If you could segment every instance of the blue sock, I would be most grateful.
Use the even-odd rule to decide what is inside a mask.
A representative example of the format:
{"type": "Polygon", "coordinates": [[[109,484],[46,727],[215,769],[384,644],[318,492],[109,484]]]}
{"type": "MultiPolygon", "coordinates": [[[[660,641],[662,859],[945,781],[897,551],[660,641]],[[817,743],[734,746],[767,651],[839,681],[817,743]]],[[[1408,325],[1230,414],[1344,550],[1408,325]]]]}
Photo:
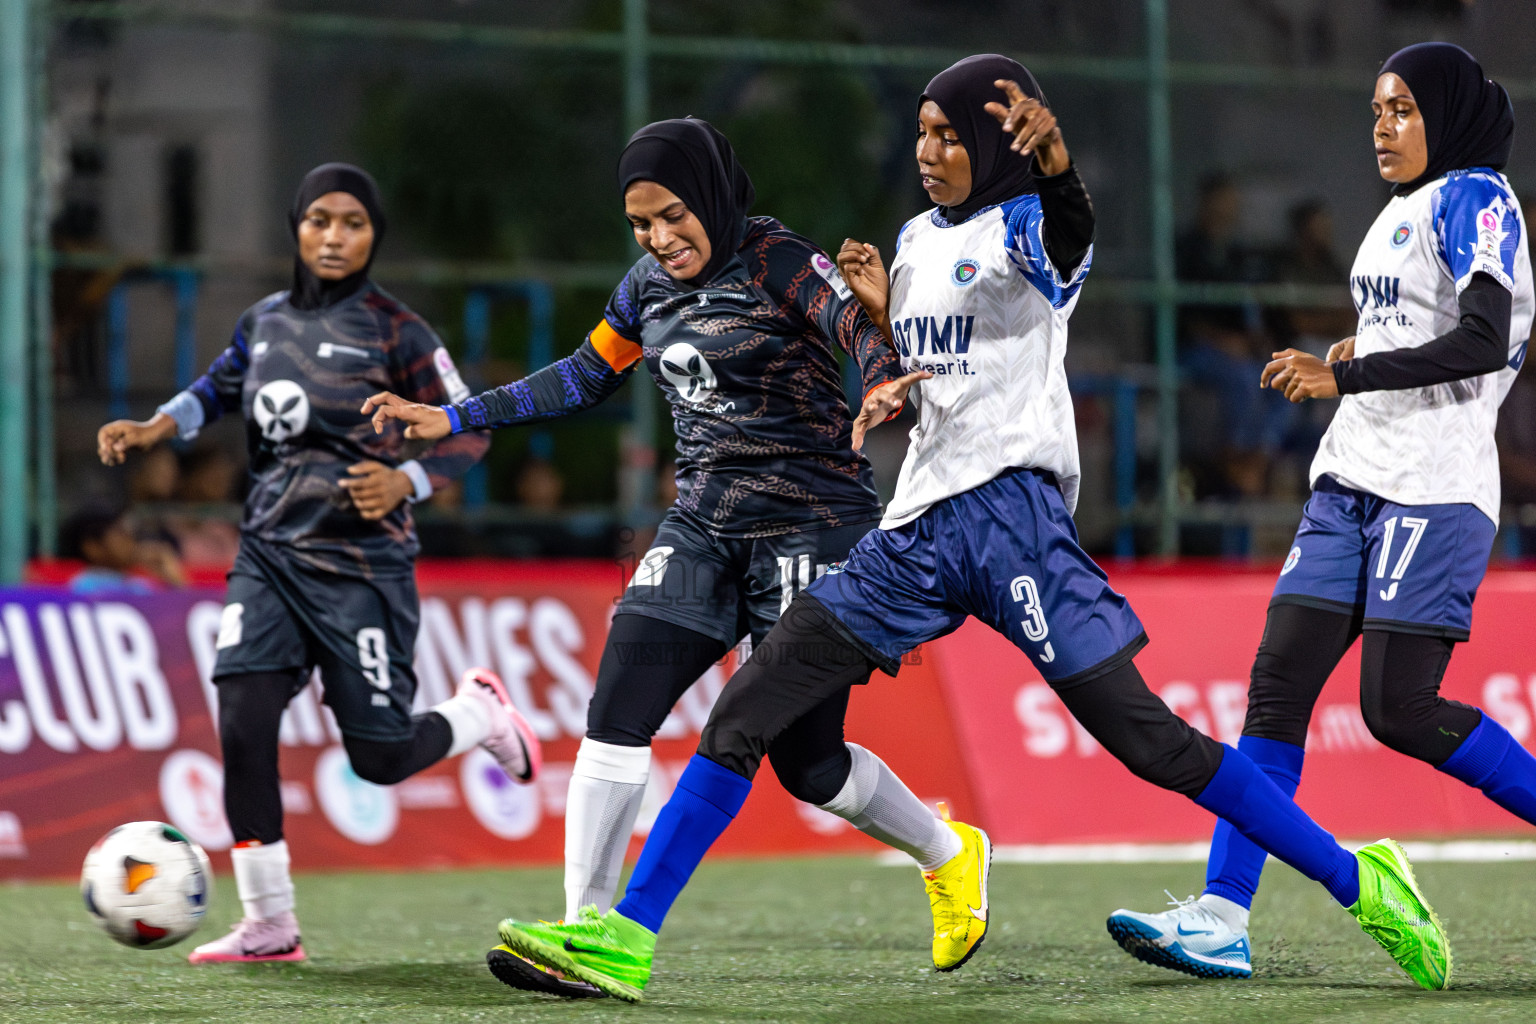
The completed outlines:
{"type": "Polygon", "coordinates": [[[1536,759],[1520,745],[1508,731],[1484,712],[1480,723],[1450,757],[1439,766],[1439,770],[1482,791],[1496,804],[1532,824],[1536,824],[1536,759]]]}
{"type": "Polygon", "coordinates": [[[707,851],[736,816],[751,789],[752,781],[696,753],[677,782],[674,793],[660,812],[648,836],[631,877],[623,900],[615,908],[619,913],[658,934],[665,917],[707,851]]]}
{"type": "Polygon", "coordinates": [[[1357,860],[1300,809],[1246,754],[1227,746],[1219,769],[1194,802],[1231,822],[1242,834],[1269,853],[1322,884],[1343,907],[1351,907],[1360,899],[1357,860]]]}
{"type": "MultiPolygon", "coordinates": [[[[1267,854],[1224,819],[1218,819],[1214,832],[1209,856],[1205,892],[1226,898],[1246,908],[1251,908],[1267,854]]],[[[1287,797],[1293,797],[1298,787],[1304,760],[1304,749],[1286,742],[1244,735],[1240,738],[1237,749],[1246,755],[1269,776],[1287,797]]]]}

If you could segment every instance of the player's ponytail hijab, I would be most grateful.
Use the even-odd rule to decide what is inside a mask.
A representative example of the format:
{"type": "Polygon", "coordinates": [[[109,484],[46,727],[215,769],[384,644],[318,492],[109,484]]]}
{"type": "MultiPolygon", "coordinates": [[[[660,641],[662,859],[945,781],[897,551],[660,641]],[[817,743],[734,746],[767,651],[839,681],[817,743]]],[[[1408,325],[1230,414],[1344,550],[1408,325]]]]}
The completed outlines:
{"type": "Polygon", "coordinates": [[[1010,149],[1012,137],[1002,132],[996,118],[984,109],[986,103],[1004,99],[994,81],[1014,80],[1026,95],[1048,106],[1041,88],[1029,70],[1013,59],[997,54],[980,54],[963,59],[936,75],[928,84],[918,102],[919,110],[925,101],[932,100],[946,116],[968,154],[971,163],[972,189],[964,201],[953,207],[939,207],[941,215],[954,225],[983,209],[1036,190],[1033,155],[1024,158],[1010,149]]]}
{"type": "Polygon", "coordinates": [[[386,222],[376,182],[365,170],[347,163],[326,163],[311,170],[301,182],[289,212],[289,227],[295,243],[293,275],[288,302],[297,309],[310,310],[328,307],[352,295],[367,282],[369,271],[385,232],[386,222]],[[318,277],[304,264],[297,251],[298,227],[310,205],[322,196],[332,192],[344,192],[356,198],[368,212],[374,234],[367,262],[360,270],[339,280],[325,280],[318,277]]]}
{"type": "Polygon", "coordinates": [[[1503,87],[1486,77],[1479,63],[1467,51],[1450,43],[1430,42],[1412,45],[1396,52],[1383,65],[1377,75],[1395,74],[1408,86],[1424,120],[1428,160],[1425,172],[1411,182],[1394,185],[1393,194],[1405,195],[1453,170],[1482,166],[1502,170],[1511,152],[1514,129],[1513,105],[1503,87]]]}
{"type": "Polygon", "coordinates": [[[621,197],[633,182],[644,180],[655,182],[677,196],[701,222],[709,238],[712,252],[709,261],[697,275],[682,284],[686,287],[704,287],[735,254],[745,240],[748,213],[755,199],[754,186],[726,137],[706,121],[691,117],[654,122],[640,129],[632,137],[619,159],[618,176],[621,197]]]}

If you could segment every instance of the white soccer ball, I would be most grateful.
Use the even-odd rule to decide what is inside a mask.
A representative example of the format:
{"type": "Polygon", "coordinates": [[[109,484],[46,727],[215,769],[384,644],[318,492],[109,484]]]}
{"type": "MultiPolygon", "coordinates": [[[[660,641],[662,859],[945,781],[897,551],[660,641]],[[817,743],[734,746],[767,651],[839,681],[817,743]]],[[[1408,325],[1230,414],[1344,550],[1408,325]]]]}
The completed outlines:
{"type": "Polygon", "coordinates": [[[195,932],[205,918],[212,892],[212,872],[207,854],[173,826],[155,821],[139,821],[116,827],[94,845],[88,853],[82,870],[81,893],[86,909],[94,921],[115,940],[131,947],[153,949],[173,945],[195,932]]]}

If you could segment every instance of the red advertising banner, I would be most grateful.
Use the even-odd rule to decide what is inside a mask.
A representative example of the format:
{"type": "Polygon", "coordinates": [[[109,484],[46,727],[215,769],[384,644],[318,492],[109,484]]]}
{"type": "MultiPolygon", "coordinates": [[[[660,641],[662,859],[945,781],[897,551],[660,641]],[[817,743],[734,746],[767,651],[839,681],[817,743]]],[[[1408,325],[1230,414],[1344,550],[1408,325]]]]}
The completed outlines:
{"type": "MultiPolygon", "coordinates": [[[[979,805],[975,818],[985,823],[996,843],[1173,842],[1207,838],[1214,820],[1190,801],[1137,780],[1078,726],[1025,659],[1001,637],[972,620],[952,637],[931,646],[932,660],[965,741],[961,746],[979,805]]],[[[1111,584],[1129,597],[1152,641],[1135,660],[1150,687],[1174,710],[1208,735],[1235,745],[1244,721],[1249,670],[1259,640],[1275,575],[1269,571],[1110,569],[1111,584]]],[[[1326,828],[1346,838],[1524,834],[1529,827],[1462,784],[1377,743],[1358,710],[1359,648],[1358,642],[1332,676],[1316,706],[1298,800],[1326,828]]],[[[1482,707],[1525,743],[1536,720],[1536,647],[1516,640],[1536,617],[1536,572],[1490,572],[1478,594],[1471,642],[1457,645],[1442,690],[1445,696],[1482,707]]]]}
{"type": "MultiPolygon", "coordinates": [[[[351,772],[333,719],[313,683],[291,703],[281,733],[285,827],[297,868],[451,866],[558,862],[562,856],[565,793],[610,615],[622,581],[615,565],[584,563],[424,564],[419,574],[423,604],[417,650],[418,710],[446,699],[466,667],[486,664],[498,672],[545,745],[544,773],[533,786],[514,786],[478,748],[392,787],[374,787],[351,772]]],[[[174,822],[221,861],[232,840],[223,814],[215,688],[208,682],[222,605],[222,592],[207,587],[152,595],[80,596],[58,587],[0,591],[0,878],[68,875],[77,871],[88,846],[113,826],[137,818],[174,822]]],[[[899,679],[855,699],[847,736],[880,751],[926,799],[972,804],[963,765],[952,757],[952,736],[933,671],[916,664],[899,679]]],[[[719,849],[738,855],[871,847],[842,820],[788,797],[768,770],[719,849]]],[[[729,671],[717,665],[683,698],[661,731],[640,827],[641,837],[696,747],[699,732],[729,671]]]]}
{"type": "MultiPolygon", "coordinates": [[[[484,663],[498,672],[546,745],[545,773],[532,787],[513,786],[480,750],[438,765],[394,787],[373,787],[350,772],[335,725],[314,684],[296,698],[284,719],[282,761],[286,829],[298,868],[429,867],[558,862],[562,854],[565,791],[619,578],[615,566],[589,563],[477,563],[421,566],[422,621],[417,650],[418,708],[446,699],[464,668],[484,663]]],[[[211,669],[221,609],[220,590],[201,588],[144,596],[80,596],[56,587],[0,591],[0,878],[72,875],[92,842],[115,824],[145,818],[172,821],[220,858],[231,840],[224,816],[211,669]]],[[[953,636],[921,649],[895,680],[879,675],[852,697],[847,737],[876,751],[927,801],[948,800],[959,816],[986,826],[998,843],[1189,841],[1209,835],[1206,812],[1134,778],[1079,729],[1022,655],[974,621],[953,636]]],[[[1260,634],[1273,575],[1265,572],[1130,570],[1112,572],[1112,581],[1130,596],[1153,641],[1137,661],[1155,692],[1200,729],[1234,743],[1243,721],[1248,668],[1260,634]]],[[[1326,827],[1350,837],[1520,833],[1525,827],[1468,789],[1376,744],[1359,716],[1357,693],[1358,654],[1351,654],[1325,690],[1316,715],[1300,799],[1326,827]]],[[[1536,648],[1510,642],[1536,615],[1536,573],[1491,573],[1479,594],[1472,642],[1459,646],[1446,679],[1446,695],[1484,706],[1524,742],[1536,724],[1536,648]]],[[[718,850],[738,856],[876,848],[841,820],[789,798],[767,770],[718,850]]],[[[716,665],[680,702],[655,742],[656,760],[639,830],[641,837],[694,749],[728,667],[716,665]]]]}

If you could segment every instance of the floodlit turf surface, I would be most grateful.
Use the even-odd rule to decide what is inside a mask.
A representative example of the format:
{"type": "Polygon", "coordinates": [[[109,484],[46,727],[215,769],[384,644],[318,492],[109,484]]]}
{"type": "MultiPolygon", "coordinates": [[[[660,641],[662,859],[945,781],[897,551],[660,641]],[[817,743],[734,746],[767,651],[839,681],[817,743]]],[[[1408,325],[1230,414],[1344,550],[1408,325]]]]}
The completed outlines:
{"type": "Polygon", "coordinates": [[[306,875],[297,880],[309,964],[190,967],[183,958],[194,943],[220,933],[239,914],[231,878],[221,876],[209,923],[196,938],[166,951],[138,952],[115,945],[89,923],[73,886],[0,886],[0,1022],[336,1021],[821,1021],[849,1024],[901,1021],[1130,1021],[1145,1022],[1314,1021],[1318,1022],[1536,1021],[1536,865],[1427,864],[1418,877],[1451,931],[1457,957],[1453,992],[1421,993],[1323,892],[1286,868],[1271,866],[1256,912],[1254,980],[1206,982],[1143,965],[1122,953],[1105,934],[1103,919],[1118,906],[1159,910],[1165,885],[1181,896],[1200,885],[1198,865],[995,866],[992,876],[993,929],[975,959],[956,974],[935,974],[927,964],[928,911],[916,871],[878,866],[866,858],[707,864],[681,900],[662,936],[647,1003],[635,1008],[609,1000],[570,1002],[512,992],[491,978],[482,962],[500,916],[558,914],[559,877],[556,871],[306,875]]]}

